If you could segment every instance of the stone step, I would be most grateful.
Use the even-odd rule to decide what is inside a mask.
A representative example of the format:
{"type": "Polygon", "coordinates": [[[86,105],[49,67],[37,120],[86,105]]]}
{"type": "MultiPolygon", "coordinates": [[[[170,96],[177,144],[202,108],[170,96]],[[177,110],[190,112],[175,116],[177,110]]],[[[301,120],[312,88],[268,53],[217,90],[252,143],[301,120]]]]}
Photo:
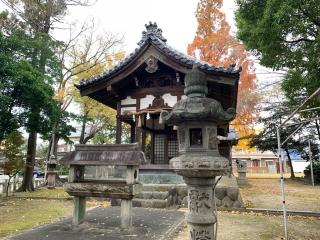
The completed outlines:
{"type": "Polygon", "coordinates": [[[147,173],[140,173],[139,176],[139,181],[144,184],[183,184],[184,182],[182,176],[180,176],[174,173],[163,173],[159,174],[147,173]]]}
{"type": "Polygon", "coordinates": [[[168,194],[168,192],[167,191],[163,192],[155,191],[144,191],[140,193],[135,196],[135,198],[142,199],[161,199],[163,200],[167,198],[168,194]]]}
{"type": "Polygon", "coordinates": [[[167,204],[167,200],[161,199],[142,199],[136,198],[134,199],[133,200],[133,207],[153,208],[166,208],[167,204]]]}
{"type": "MultiPolygon", "coordinates": [[[[134,198],[132,201],[132,206],[135,207],[152,208],[166,208],[167,204],[167,201],[163,199],[142,199],[134,198]]],[[[119,199],[112,199],[111,204],[113,206],[120,206],[121,200],[119,199]]]]}
{"type": "MultiPolygon", "coordinates": [[[[143,188],[142,193],[136,195],[133,201],[133,205],[137,207],[150,207],[159,208],[160,206],[164,208],[168,207],[177,206],[187,207],[187,188],[185,184],[143,184],[143,188]]],[[[215,190],[216,202],[217,207],[230,208],[239,208],[243,207],[243,204],[237,182],[234,176],[230,177],[231,178],[224,176],[218,184],[215,190]]],[[[118,204],[120,206],[120,200],[118,204]]]]}
{"type": "Polygon", "coordinates": [[[168,192],[170,189],[175,188],[179,190],[182,189],[186,189],[186,185],[184,184],[143,184],[143,191],[150,192],[168,192]]]}

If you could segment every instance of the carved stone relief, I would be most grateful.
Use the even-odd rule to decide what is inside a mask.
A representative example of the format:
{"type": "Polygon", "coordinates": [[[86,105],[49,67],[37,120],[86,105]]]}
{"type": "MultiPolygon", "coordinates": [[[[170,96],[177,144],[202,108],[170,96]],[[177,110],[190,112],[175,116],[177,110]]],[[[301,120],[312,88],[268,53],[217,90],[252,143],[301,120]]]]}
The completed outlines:
{"type": "Polygon", "coordinates": [[[191,189],[189,192],[189,208],[190,212],[197,213],[206,214],[209,209],[211,209],[211,203],[209,193],[197,190],[198,189],[191,189]]]}
{"type": "Polygon", "coordinates": [[[190,232],[191,240],[212,240],[211,235],[210,237],[210,232],[206,230],[200,230],[192,229],[190,232]]]}

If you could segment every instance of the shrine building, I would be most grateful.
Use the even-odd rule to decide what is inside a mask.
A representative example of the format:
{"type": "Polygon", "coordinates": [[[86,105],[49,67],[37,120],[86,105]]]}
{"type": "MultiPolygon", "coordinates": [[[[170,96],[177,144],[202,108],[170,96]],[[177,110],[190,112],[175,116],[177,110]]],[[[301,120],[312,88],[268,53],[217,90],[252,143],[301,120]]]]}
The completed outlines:
{"type": "MultiPolygon", "coordinates": [[[[88,80],[82,80],[77,86],[82,96],[87,96],[116,110],[117,114],[116,131],[116,143],[121,144],[123,123],[129,124],[131,129],[130,142],[138,142],[141,149],[145,152],[148,164],[139,168],[159,170],[169,168],[169,160],[177,155],[178,149],[177,131],[174,126],[168,126],[159,121],[160,111],[165,110],[171,110],[175,103],[181,99],[185,98],[184,91],[184,80],[185,74],[191,71],[194,64],[198,64],[200,71],[206,74],[208,90],[207,97],[216,99],[221,103],[224,109],[232,108],[236,109],[239,78],[241,69],[236,69],[234,64],[227,68],[217,67],[180,52],[169,46],[162,34],[162,30],[158,28],[156,23],[148,23],[136,50],[112,69],[107,71],[101,75],[88,80]]],[[[219,144],[219,152],[230,159],[231,149],[231,142],[223,139],[219,144]]],[[[226,137],[229,131],[229,125],[220,125],[218,129],[218,135],[226,137]]]]}

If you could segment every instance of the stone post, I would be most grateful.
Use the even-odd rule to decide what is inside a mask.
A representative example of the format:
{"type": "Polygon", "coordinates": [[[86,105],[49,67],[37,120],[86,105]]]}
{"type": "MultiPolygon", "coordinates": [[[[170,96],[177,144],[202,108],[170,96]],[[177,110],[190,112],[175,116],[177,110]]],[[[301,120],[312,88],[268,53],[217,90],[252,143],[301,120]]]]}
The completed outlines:
{"type": "MultiPolygon", "coordinates": [[[[73,199],[74,199],[73,216],[72,223],[76,225],[81,224],[83,221],[85,216],[86,206],[86,197],[78,196],[74,196],[73,199]]],[[[69,171],[69,176],[68,181],[72,183],[73,182],[79,182],[84,180],[84,176],[85,168],[84,166],[72,166],[71,164],[69,171]]]]}
{"type": "Polygon", "coordinates": [[[128,228],[132,226],[132,200],[121,199],[121,227],[124,228],[128,228]]]}
{"type": "Polygon", "coordinates": [[[74,201],[73,216],[72,223],[76,225],[81,224],[83,221],[85,216],[86,206],[86,199],[87,198],[83,197],[74,196],[74,201]]]}
{"type": "MultiPolygon", "coordinates": [[[[121,199],[121,227],[124,228],[128,228],[132,227],[132,198],[130,199],[121,199]]],[[[127,166],[126,177],[126,183],[129,184],[134,184],[136,180],[138,173],[138,168],[133,166],[127,166]]]]}

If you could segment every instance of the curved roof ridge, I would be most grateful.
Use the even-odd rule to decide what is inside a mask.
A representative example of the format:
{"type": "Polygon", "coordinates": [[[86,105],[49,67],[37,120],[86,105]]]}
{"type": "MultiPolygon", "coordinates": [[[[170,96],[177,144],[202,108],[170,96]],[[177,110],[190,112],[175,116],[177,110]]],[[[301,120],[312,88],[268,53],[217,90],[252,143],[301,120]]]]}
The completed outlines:
{"type": "Polygon", "coordinates": [[[128,65],[135,57],[141,53],[148,44],[152,43],[164,54],[174,59],[182,64],[192,68],[194,63],[200,63],[200,70],[211,73],[226,75],[232,75],[239,74],[241,70],[241,67],[238,69],[235,68],[236,64],[232,64],[226,69],[222,67],[217,67],[213,65],[206,62],[200,60],[194,57],[184,53],[166,44],[167,39],[162,36],[162,30],[158,27],[156,23],[148,22],[150,23],[145,25],[147,31],[143,31],[141,40],[138,43],[138,47],[115,66],[111,69],[108,69],[99,75],[93,77],[88,79],[82,79],[79,83],[75,85],[78,89],[92,85],[101,81],[106,78],[110,77],[120,71],[128,65]]]}

